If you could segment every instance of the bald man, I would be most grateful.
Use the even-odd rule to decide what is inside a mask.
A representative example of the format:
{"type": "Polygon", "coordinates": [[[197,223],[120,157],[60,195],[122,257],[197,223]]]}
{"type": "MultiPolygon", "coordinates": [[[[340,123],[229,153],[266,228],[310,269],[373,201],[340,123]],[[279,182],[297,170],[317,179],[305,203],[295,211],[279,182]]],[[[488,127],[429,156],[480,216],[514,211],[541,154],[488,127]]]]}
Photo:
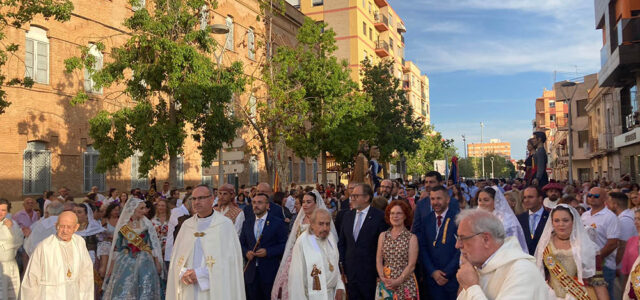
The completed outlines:
{"type": "MultiPolygon", "coordinates": [[[[269,184],[265,182],[262,182],[257,185],[256,189],[258,194],[265,194],[269,196],[269,214],[270,214],[281,219],[288,223],[289,221],[285,219],[284,210],[282,206],[274,202],[273,201],[273,190],[269,184]]],[[[255,217],[252,206],[247,204],[243,210],[246,219],[254,219],[255,217]]]]}
{"type": "Polygon", "coordinates": [[[77,300],[94,298],[93,266],[83,238],[75,234],[79,226],[76,214],[68,210],[60,214],[55,225],[57,233],[43,240],[34,250],[25,273],[21,289],[21,299],[62,299],[77,300]]]}

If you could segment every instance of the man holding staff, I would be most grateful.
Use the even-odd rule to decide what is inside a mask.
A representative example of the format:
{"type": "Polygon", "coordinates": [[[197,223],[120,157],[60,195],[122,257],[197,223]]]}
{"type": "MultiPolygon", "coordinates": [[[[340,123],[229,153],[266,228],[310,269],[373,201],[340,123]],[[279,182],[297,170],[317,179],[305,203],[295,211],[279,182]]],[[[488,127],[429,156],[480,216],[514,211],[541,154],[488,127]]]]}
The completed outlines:
{"type": "Polygon", "coordinates": [[[259,193],[252,200],[252,207],[255,217],[248,219],[244,222],[240,236],[240,242],[243,253],[247,260],[244,269],[244,275],[246,294],[248,299],[266,300],[270,299],[270,294],[287,241],[287,227],[283,220],[273,215],[268,213],[269,203],[268,196],[263,193],[259,193]]]}

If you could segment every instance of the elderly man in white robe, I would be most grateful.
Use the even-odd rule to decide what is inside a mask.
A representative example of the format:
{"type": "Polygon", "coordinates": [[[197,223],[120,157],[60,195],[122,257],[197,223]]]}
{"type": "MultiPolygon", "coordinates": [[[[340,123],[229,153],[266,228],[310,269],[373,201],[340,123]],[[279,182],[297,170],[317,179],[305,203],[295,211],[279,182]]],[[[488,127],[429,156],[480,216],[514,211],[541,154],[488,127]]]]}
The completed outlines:
{"type": "Polygon", "coordinates": [[[23,279],[21,290],[21,299],[62,300],[82,300],[94,298],[94,287],[93,266],[83,238],[75,234],[79,226],[77,216],[72,212],[66,211],[61,213],[56,223],[56,234],[44,239],[35,249],[31,257],[23,279]]]}
{"type": "Polygon", "coordinates": [[[338,266],[339,266],[339,254],[337,245],[329,236],[331,228],[331,215],[326,209],[316,208],[310,217],[310,229],[299,236],[293,248],[292,257],[289,273],[289,279],[288,286],[290,299],[329,300],[341,300],[344,296],[345,289],[338,266]]]}
{"type": "Polygon", "coordinates": [[[544,300],[548,299],[548,289],[544,279],[537,269],[535,258],[522,250],[516,238],[512,237],[506,238],[504,227],[499,219],[491,213],[473,208],[472,210],[464,210],[455,218],[458,225],[456,248],[461,250],[461,261],[457,276],[461,289],[457,299],[462,300],[506,299],[513,300],[544,300]]]}
{"type": "Polygon", "coordinates": [[[181,300],[228,299],[241,300],[245,299],[245,292],[242,261],[242,253],[239,239],[234,226],[230,219],[213,210],[213,193],[208,186],[198,186],[192,191],[192,207],[196,214],[183,223],[177,236],[173,248],[168,276],[166,299],[181,300]]]}
{"type": "Polygon", "coordinates": [[[56,223],[58,219],[58,215],[62,213],[64,209],[64,204],[56,200],[51,202],[45,209],[48,215],[46,218],[42,218],[36,222],[32,224],[30,228],[31,232],[29,236],[25,239],[24,244],[24,248],[26,253],[30,256],[32,255],[37,245],[42,241],[48,237],[56,233],[56,223]]]}

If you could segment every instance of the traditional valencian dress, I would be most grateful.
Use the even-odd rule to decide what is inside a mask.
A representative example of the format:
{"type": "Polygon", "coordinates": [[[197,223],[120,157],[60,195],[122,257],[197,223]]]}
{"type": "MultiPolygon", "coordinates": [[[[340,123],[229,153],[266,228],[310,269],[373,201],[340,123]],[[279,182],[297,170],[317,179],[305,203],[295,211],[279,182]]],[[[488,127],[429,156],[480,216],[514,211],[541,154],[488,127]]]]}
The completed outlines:
{"type": "Polygon", "coordinates": [[[0,220],[0,299],[17,299],[20,288],[20,278],[18,266],[15,259],[17,250],[23,244],[23,234],[18,223],[14,221],[10,229],[4,224],[4,220],[0,220]]]}

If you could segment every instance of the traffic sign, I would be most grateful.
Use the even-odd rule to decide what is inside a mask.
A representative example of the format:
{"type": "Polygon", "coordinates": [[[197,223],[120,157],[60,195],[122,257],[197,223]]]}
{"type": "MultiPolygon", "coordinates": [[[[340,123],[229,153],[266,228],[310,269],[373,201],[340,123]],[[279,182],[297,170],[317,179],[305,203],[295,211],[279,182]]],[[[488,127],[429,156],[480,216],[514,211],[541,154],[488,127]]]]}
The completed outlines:
{"type": "Polygon", "coordinates": [[[229,161],[242,160],[244,157],[244,152],[242,151],[231,151],[229,152],[223,151],[222,158],[223,161],[229,161]]]}
{"type": "MultiPolygon", "coordinates": [[[[223,165],[223,170],[225,175],[228,174],[233,174],[242,173],[244,170],[244,165],[242,164],[231,164],[227,165],[223,165]]],[[[215,176],[219,174],[219,171],[218,166],[213,166],[209,167],[203,168],[202,174],[206,176],[215,176]]]]}
{"type": "Polygon", "coordinates": [[[239,148],[243,146],[245,141],[241,138],[236,138],[232,141],[231,145],[227,143],[223,143],[223,147],[224,149],[235,148],[239,148]]]}

